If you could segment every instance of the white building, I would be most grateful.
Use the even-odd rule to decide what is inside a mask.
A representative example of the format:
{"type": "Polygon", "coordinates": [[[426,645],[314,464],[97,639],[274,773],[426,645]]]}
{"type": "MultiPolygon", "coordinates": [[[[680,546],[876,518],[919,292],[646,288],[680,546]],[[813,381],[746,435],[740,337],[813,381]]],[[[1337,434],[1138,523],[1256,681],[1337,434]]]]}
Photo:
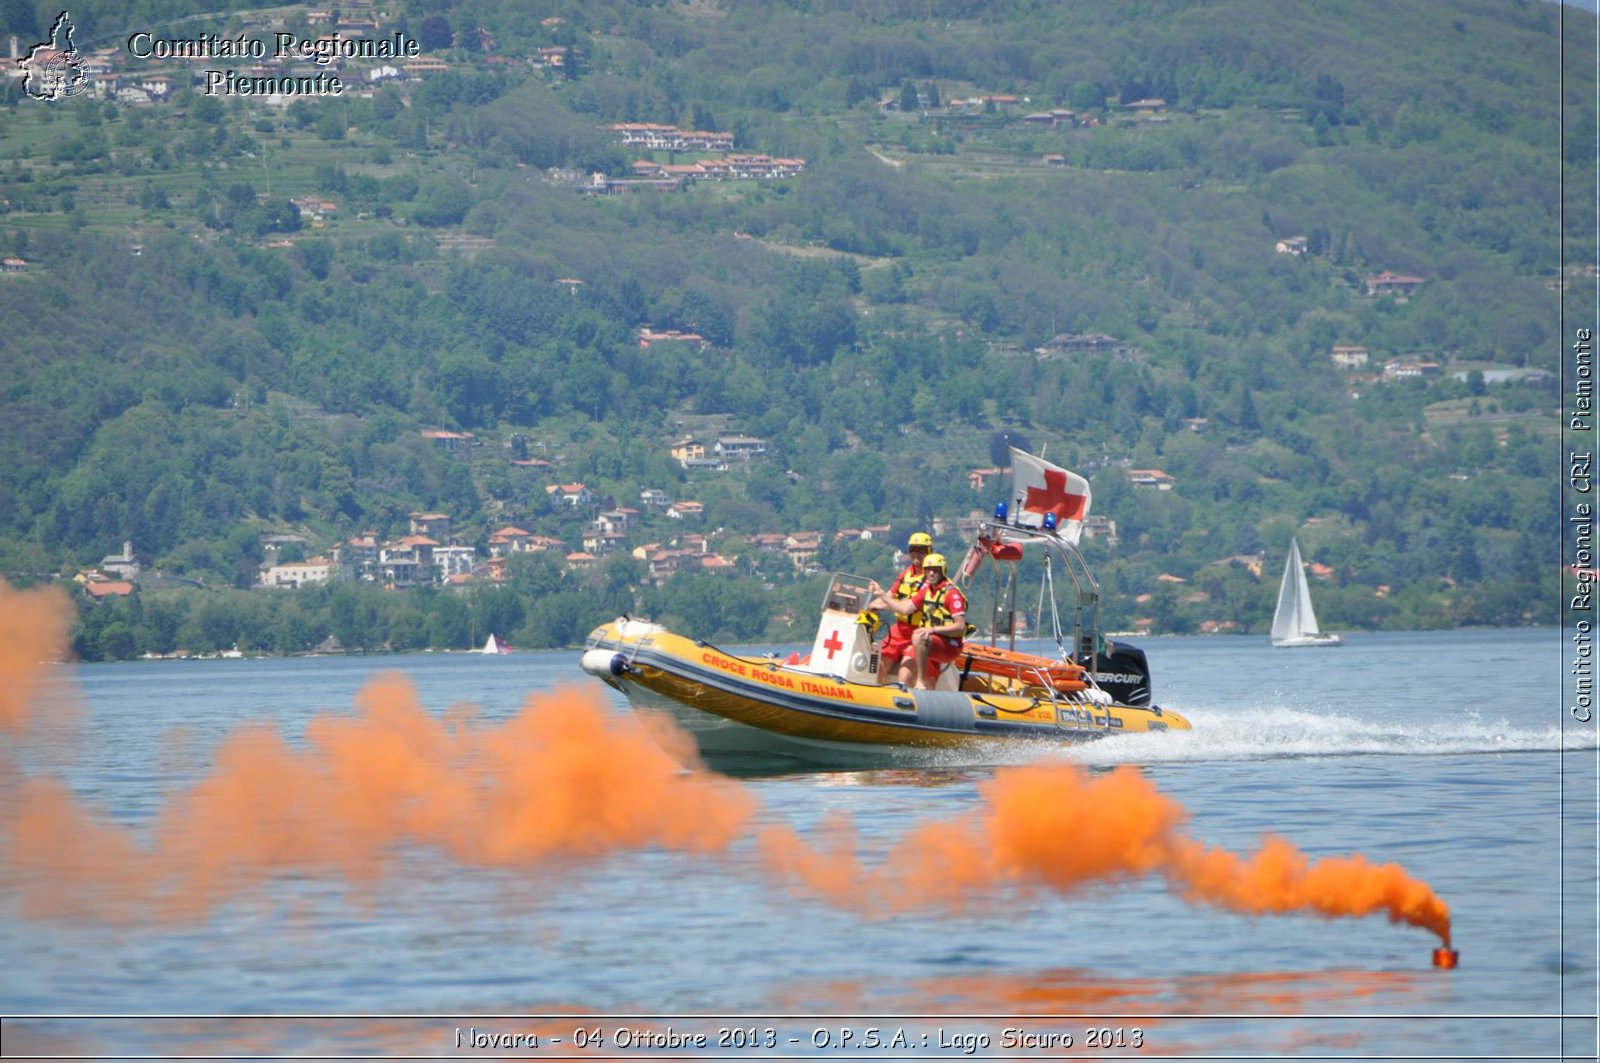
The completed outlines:
{"type": "Polygon", "coordinates": [[[433,549],[433,563],[440,573],[440,578],[446,580],[453,576],[462,575],[470,576],[475,572],[477,560],[475,548],[468,546],[441,546],[433,549]]]}
{"type": "Polygon", "coordinates": [[[117,555],[109,555],[103,558],[98,567],[102,571],[129,581],[137,581],[141,571],[140,563],[134,558],[131,541],[124,541],[122,553],[117,555]]]}
{"type": "Polygon", "coordinates": [[[349,567],[326,557],[317,557],[304,562],[295,562],[273,565],[263,571],[260,580],[263,586],[279,588],[296,589],[307,584],[339,581],[349,578],[349,567]]]}

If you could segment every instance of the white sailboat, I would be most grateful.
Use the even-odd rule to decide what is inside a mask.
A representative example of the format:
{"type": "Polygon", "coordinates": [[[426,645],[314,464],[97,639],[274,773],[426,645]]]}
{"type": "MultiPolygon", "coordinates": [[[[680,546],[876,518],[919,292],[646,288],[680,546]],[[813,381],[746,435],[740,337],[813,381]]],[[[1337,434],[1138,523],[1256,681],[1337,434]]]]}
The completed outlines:
{"type": "Polygon", "coordinates": [[[1271,630],[1271,643],[1277,647],[1300,647],[1341,645],[1343,640],[1341,634],[1321,631],[1311,602],[1308,585],[1297,540],[1292,539],[1283,575],[1271,630]]]}
{"type": "Polygon", "coordinates": [[[492,632],[488,637],[485,644],[479,652],[483,654],[490,655],[506,654],[510,653],[510,648],[503,642],[498,639],[492,632]]]}

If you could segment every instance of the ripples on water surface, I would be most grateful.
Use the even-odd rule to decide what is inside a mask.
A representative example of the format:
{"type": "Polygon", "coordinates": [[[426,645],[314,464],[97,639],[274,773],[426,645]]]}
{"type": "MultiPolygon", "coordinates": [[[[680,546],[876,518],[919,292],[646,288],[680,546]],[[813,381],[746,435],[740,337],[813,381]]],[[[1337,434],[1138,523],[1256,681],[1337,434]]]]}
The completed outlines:
{"type": "MultiPolygon", "coordinates": [[[[976,892],[958,913],[860,911],[793,893],[772,879],[753,839],[707,855],[634,848],[563,865],[472,867],[420,846],[400,850],[371,882],[308,874],[268,876],[199,917],[171,920],[30,917],[14,895],[0,905],[0,1012],[11,1015],[184,1015],[187,1019],[9,1020],[4,1053],[504,1055],[475,1036],[535,1033],[571,1053],[576,1029],[716,1032],[720,1026],[773,1030],[776,1048],[727,1054],[902,1058],[923,1055],[1008,1055],[1003,1030],[1075,1036],[1071,1053],[1169,1058],[1473,1057],[1592,1058],[1595,1050],[1596,750],[1594,731],[1565,720],[1560,636],[1550,630],[1354,636],[1340,649],[1272,651],[1261,638],[1147,639],[1159,701],[1188,714],[1194,732],[1117,738],[1057,753],[1096,772],[1130,763],[1188,812],[1184,831],[1209,845],[1245,854],[1276,834],[1315,858],[1353,854],[1403,865],[1451,906],[1458,970],[1431,967],[1432,934],[1385,920],[1242,915],[1185,902],[1158,875],[1120,879],[1069,893],[976,892]],[[1085,1052],[1085,1036],[1097,1028],[1139,1031],[1142,1047],[1085,1052]],[[839,1043],[879,1026],[884,1048],[839,1043]],[[286,1020],[269,1016],[342,1014],[369,1017],[286,1020]]],[[[484,727],[512,720],[529,694],[595,684],[577,671],[575,653],[522,653],[493,659],[467,655],[94,665],[72,670],[82,704],[73,724],[46,726],[4,752],[30,779],[61,778],[102,823],[148,844],[176,796],[210,775],[221,742],[242,725],[270,723],[297,749],[317,715],[348,716],[364,683],[383,668],[407,672],[432,714],[471,702],[484,727]]],[[[894,770],[784,775],[731,784],[758,804],[756,823],[819,839],[831,815],[847,814],[855,825],[854,855],[869,865],[917,826],[977,811],[997,770],[1041,758],[1032,748],[996,757],[944,753],[894,770]]]]}

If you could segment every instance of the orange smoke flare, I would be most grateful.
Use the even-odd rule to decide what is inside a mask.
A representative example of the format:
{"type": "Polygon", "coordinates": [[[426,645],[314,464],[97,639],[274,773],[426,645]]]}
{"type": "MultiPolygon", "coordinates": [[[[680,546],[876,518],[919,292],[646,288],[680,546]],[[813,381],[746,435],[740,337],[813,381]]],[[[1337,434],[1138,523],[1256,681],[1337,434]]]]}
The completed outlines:
{"type": "Polygon", "coordinates": [[[1190,897],[1236,911],[1262,914],[1304,910],[1328,917],[1358,917],[1385,911],[1392,922],[1418,926],[1433,931],[1447,948],[1450,943],[1449,909],[1426,884],[1412,877],[1396,864],[1374,864],[1362,855],[1323,858],[1314,862],[1283,839],[1268,837],[1259,852],[1249,859],[1186,839],[1176,839],[1165,874],[1190,897]]]}
{"type": "Polygon", "coordinates": [[[840,838],[853,839],[848,822],[833,824],[827,851],[814,849],[785,828],[770,828],[761,839],[769,870],[792,886],[809,888],[828,900],[875,912],[938,904],[956,910],[971,898],[1001,886],[1044,886],[1062,893],[1104,881],[1161,873],[1188,899],[1246,913],[1306,912],[1327,917],[1358,917],[1385,911],[1393,921],[1429,929],[1449,945],[1449,908],[1424,884],[1393,864],[1375,865],[1360,854],[1312,861],[1284,840],[1270,838],[1252,858],[1206,847],[1178,832],[1188,813],[1175,801],[1161,794],[1137,769],[1125,766],[1098,777],[1066,763],[1000,769],[980,790],[986,809],[952,821],[922,824],[891,850],[877,868],[864,867],[840,838]]]}
{"type": "MultiPolygon", "coordinates": [[[[222,743],[212,773],[167,804],[146,846],[127,828],[100,821],[58,781],[29,778],[0,755],[0,885],[28,914],[117,920],[197,915],[285,871],[338,875],[353,884],[380,879],[400,846],[425,845],[467,866],[532,866],[652,846],[689,853],[719,853],[750,834],[757,799],[735,781],[680,765],[694,764],[692,739],[664,722],[610,714],[593,690],[529,698],[520,713],[498,726],[481,726],[459,713],[441,720],[422,708],[408,679],[385,675],[358,694],[355,716],[318,716],[297,748],[268,726],[246,726],[222,743]]],[[[1299,912],[1345,918],[1385,912],[1393,921],[1426,928],[1450,944],[1449,910],[1430,888],[1394,864],[1375,864],[1360,855],[1312,860],[1281,839],[1271,838],[1250,858],[1210,848],[1179,833],[1187,812],[1131,766],[1099,775],[1061,763],[1002,769],[980,787],[982,808],[953,820],[920,823],[871,868],[859,861],[859,838],[844,816],[826,820],[815,845],[784,825],[757,834],[763,866],[783,883],[869,915],[935,904],[955,909],[998,888],[1041,886],[1065,893],[1096,882],[1160,873],[1188,899],[1248,913],[1299,912]]],[[[15,592],[0,581],[0,731],[20,732],[37,706],[38,680],[66,645],[70,606],[58,592],[15,592]]]]}

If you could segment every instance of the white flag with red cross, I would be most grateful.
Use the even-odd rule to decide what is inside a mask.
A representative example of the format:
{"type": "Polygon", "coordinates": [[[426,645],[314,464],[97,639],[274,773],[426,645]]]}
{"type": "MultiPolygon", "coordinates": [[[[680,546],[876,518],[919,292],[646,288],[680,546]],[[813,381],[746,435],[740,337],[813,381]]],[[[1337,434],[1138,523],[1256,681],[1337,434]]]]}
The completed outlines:
{"type": "Polygon", "coordinates": [[[1012,522],[1020,527],[1047,528],[1046,515],[1053,515],[1056,535],[1075,546],[1079,542],[1083,523],[1088,515],[1091,501],[1090,484],[1082,476],[1012,447],[1010,451],[1013,475],[1013,493],[1015,500],[1012,522]]]}

